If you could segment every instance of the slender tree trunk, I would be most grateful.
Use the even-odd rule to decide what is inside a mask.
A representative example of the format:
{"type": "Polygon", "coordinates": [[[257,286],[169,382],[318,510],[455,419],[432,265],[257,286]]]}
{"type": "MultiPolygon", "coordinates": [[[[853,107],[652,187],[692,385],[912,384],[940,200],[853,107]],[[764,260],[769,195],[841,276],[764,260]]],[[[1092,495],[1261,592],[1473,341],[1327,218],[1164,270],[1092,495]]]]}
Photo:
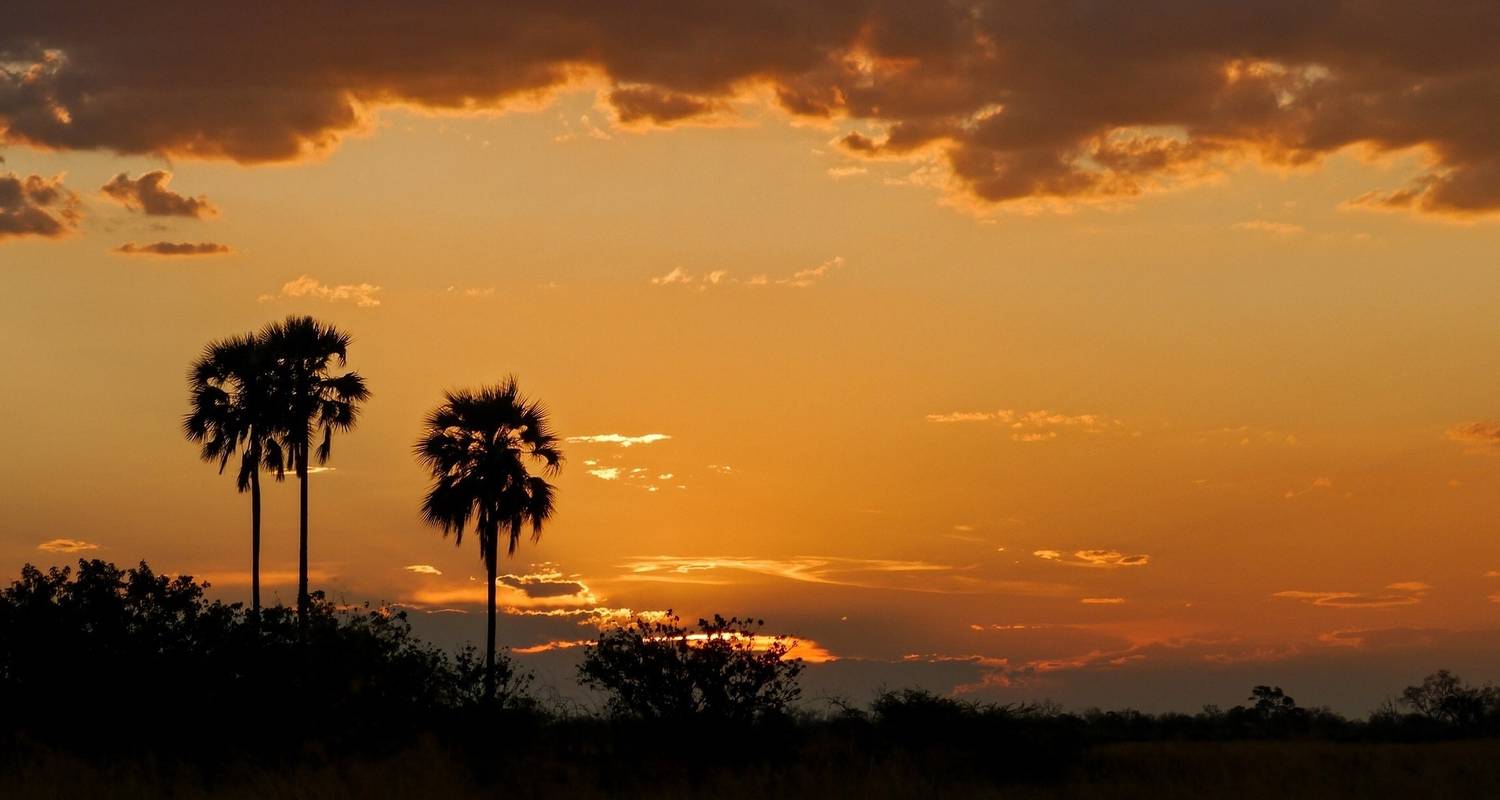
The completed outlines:
{"type": "Polygon", "coordinates": [[[307,442],[299,444],[300,451],[297,456],[297,471],[300,495],[299,536],[298,609],[299,625],[305,628],[310,605],[308,581],[308,470],[307,466],[308,448],[307,442]]]}
{"type": "Polygon", "coordinates": [[[487,563],[488,586],[487,623],[484,687],[485,701],[492,701],[495,694],[496,595],[497,565],[497,536],[493,532],[489,539],[485,559],[487,563]]]}
{"type": "Polygon", "coordinates": [[[252,521],[252,617],[253,629],[258,632],[259,628],[261,607],[260,590],[261,526],[261,490],[259,476],[259,466],[252,471],[251,481],[252,521]]]}

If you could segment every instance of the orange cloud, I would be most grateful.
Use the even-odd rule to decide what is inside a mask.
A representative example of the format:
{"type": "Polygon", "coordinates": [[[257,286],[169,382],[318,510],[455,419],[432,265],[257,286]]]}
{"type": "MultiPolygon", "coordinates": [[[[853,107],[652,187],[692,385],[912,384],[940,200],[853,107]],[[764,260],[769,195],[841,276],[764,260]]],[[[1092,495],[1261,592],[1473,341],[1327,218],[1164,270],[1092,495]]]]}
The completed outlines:
{"type": "Polygon", "coordinates": [[[325,284],[307,275],[303,275],[282,285],[278,294],[263,294],[258,298],[262,303],[282,299],[316,298],[329,302],[350,302],[361,308],[377,307],[382,304],[378,296],[383,287],[367,283],[330,285],[325,284]]]}
{"type": "Polygon", "coordinates": [[[1113,569],[1113,568],[1143,566],[1149,564],[1150,556],[1145,554],[1127,555],[1115,550],[1077,550],[1067,557],[1058,550],[1034,550],[1033,555],[1041,559],[1057,563],[1083,567],[1113,569]]]}
{"type": "Polygon", "coordinates": [[[1384,588],[1391,591],[1376,593],[1367,593],[1336,591],[1315,591],[1287,590],[1274,593],[1272,597],[1296,600],[1320,607],[1355,609],[1371,609],[1415,605],[1422,602],[1426,593],[1431,587],[1420,581],[1403,581],[1389,584],[1384,588]]]}
{"type": "Polygon", "coordinates": [[[82,540],[67,538],[56,538],[37,545],[37,550],[56,553],[75,553],[98,549],[99,545],[82,540]]]}
{"type": "Polygon", "coordinates": [[[1018,411],[1011,409],[1000,409],[993,411],[961,411],[927,414],[926,419],[930,423],[945,424],[980,422],[989,422],[1011,431],[1011,439],[1021,442],[1042,442],[1056,439],[1061,431],[1076,431],[1091,434],[1122,430],[1123,424],[1120,420],[1107,418],[1096,414],[1069,415],[1046,410],[1018,411]]]}
{"type": "Polygon", "coordinates": [[[1479,421],[1453,426],[1446,431],[1445,435],[1449,440],[1465,444],[1471,452],[1494,452],[1500,448],[1500,423],[1479,421]]]}
{"type": "Polygon", "coordinates": [[[82,217],[76,194],[63,187],[61,176],[48,179],[35,175],[23,177],[11,173],[0,175],[0,240],[23,237],[58,238],[76,230],[82,217]]]}
{"type": "Polygon", "coordinates": [[[167,188],[173,175],[169,172],[158,170],[143,174],[135,179],[130,179],[127,173],[120,173],[100,189],[103,194],[133,211],[138,211],[150,216],[177,216],[195,218],[202,218],[216,215],[218,211],[204,196],[190,197],[181,195],[167,188]]]}
{"type": "Polygon", "coordinates": [[[970,569],[923,561],[812,556],[785,558],[710,557],[688,558],[672,556],[641,557],[620,566],[630,571],[618,580],[690,584],[717,585],[733,582],[728,577],[717,577],[720,573],[740,572],[806,583],[944,594],[970,594],[995,593],[1034,596],[1064,596],[1072,588],[1059,584],[1024,581],[986,579],[967,574],[970,569]]]}

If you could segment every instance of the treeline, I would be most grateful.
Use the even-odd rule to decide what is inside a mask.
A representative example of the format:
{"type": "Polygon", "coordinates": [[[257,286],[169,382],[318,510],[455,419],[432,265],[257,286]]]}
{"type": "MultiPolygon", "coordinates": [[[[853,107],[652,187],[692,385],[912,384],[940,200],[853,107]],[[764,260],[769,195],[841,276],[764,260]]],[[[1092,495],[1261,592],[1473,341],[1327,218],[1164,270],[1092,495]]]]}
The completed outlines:
{"type": "Polygon", "coordinates": [[[1244,705],[1189,714],[1091,710],[1074,714],[1046,704],[991,704],[911,690],[885,691],[867,705],[836,703],[810,709],[799,693],[800,661],[787,657],[786,642],[753,638],[756,621],[716,618],[691,628],[675,618],[644,620],[603,632],[582,658],[578,678],[607,700],[595,710],[549,705],[531,696],[528,677],[507,657],[497,658],[494,696],[486,690],[484,662],[472,648],[451,653],[415,638],[402,611],[370,606],[342,607],[313,592],[302,625],[292,608],[264,608],[257,619],[240,606],[207,599],[204,585],[188,577],[159,575],[143,563],[129,570],[93,559],[72,568],[24,568],[19,579],[0,592],[0,751],[22,753],[45,747],[85,753],[136,751],[210,763],[247,752],[262,760],[392,753],[425,741],[484,772],[538,757],[553,763],[580,759],[599,781],[641,781],[677,770],[713,770],[744,763],[839,762],[888,757],[987,781],[1054,775],[1095,745],[1130,742],[1298,739],[1333,741],[1422,741],[1500,735],[1500,693],[1440,671],[1362,720],[1300,705],[1278,687],[1255,686],[1244,705]]]}

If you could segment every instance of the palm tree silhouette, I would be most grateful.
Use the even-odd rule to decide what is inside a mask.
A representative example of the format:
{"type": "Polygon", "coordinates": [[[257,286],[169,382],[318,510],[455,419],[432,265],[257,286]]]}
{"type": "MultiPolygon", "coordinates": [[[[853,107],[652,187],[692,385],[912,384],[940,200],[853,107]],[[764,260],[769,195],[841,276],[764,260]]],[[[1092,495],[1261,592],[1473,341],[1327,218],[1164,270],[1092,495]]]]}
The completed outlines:
{"type": "Polygon", "coordinates": [[[355,427],[361,404],[371,396],[363,378],[356,371],[332,375],[331,368],[345,366],[351,338],[348,334],[308,316],[290,316],[285,320],[267,325],[258,336],[258,340],[271,356],[273,368],[273,387],[280,416],[279,433],[290,466],[294,468],[300,484],[298,606],[299,620],[305,622],[309,605],[308,574],[308,485],[309,461],[314,456],[321,465],[331,456],[332,436],[335,431],[350,431],[355,427]],[[313,451],[311,442],[319,430],[322,442],[313,451]]]}
{"type": "Polygon", "coordinates": [[[271,391],[270,358],[254,335],[246,334],[209,343],[189,369],[190,411],[183,419],[183,430],[188,440],[201,444],[200,456],[207,462],[217,461],[221,475],[236,452],[241,454],[236,484],[238,491],[251,493],[252,543],[251,591],[253,619],[258,622],[260,614],[261,501],[260,474],[262,467],[282,480],[285,470],[283,452],[276,435],[279,421],[271,391]]]}
{"type": "Polygon", "coordinates": [[[444,537],[453,532],[456,545],[461,545],[463,533],[471,522],[477,533],[488,580],[484,694],[488,701],[495,693],[494,674],[498,540],[502,529],[509,533],[507,554],[513,556],[523,527],[529,526],[535,541],[554,511],[556,488],[528,468],[537,467],[543,475],[556,475],[563,460],[544,407],[522,396],[513,375],[496,386],[446,392],[445,402],[425,418],[423,436],[414,447],[418,460],[431,471],[433,483],[422,504],[425,521],[442,529],[444,537]]]}

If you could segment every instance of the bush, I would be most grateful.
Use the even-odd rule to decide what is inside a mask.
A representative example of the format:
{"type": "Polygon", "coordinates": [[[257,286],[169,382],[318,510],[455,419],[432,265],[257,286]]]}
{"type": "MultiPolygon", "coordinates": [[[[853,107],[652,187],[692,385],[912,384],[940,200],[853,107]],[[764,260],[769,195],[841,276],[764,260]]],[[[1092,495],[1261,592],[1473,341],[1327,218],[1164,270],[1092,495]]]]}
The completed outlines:
{"type": "Polygon", "coordinates": [[[783,636],[768,637],[757,633],[763,622],[717,616],[711,621],[699,619],[696,633],[682,625],[679,618],[669,613],[662,619],[637,618],[629,624],[603,632],[587,650],[577,673],[582,684],[608,693],[610,711],[618,716],[646,719],[683,719],[693,717],[744,723],[783,713],[801,695],[797,680],[804,666],[800,659],[785,658],[792,644],[783,636]]]}
{"type": "MultiPolygon", "coordinates": [[[[88,738],[91,719],[98,734],[120,739],[120,730],[98,722],[128,719],[127,731],[179,739],[189,747],[208,735],[253,740],[264,737],[368,735],[371,724],[388,730],[393,722],[475,706],[480,702],[482,664],[471,649],[454,655],[414,638],[404,612],[379,606],[339,607],[316,592],[304,627],[290,608],[267,608],[256,621],[238,605],[206,600],[203,585],[186,576],[158,575],[144,562],[127,571],[99,559],[44,572],[27,564],[19,580],[0,592],[0,710],[0,729],[88,738]]],[[[497,664],[503,679],[502,703],[522,704],[526,678],[504,657],[497,664]]]]}

